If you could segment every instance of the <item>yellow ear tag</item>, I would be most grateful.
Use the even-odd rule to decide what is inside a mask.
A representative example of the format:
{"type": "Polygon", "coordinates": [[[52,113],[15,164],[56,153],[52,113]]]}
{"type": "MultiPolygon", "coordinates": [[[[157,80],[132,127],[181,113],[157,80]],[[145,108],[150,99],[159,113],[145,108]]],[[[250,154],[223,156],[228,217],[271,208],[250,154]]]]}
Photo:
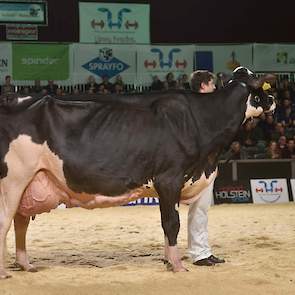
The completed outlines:
{"type": "Polygon", "coordinates": [[[269,83],[265,82],[264,83],[262,86],[263,90],[265,91],[270,89],[271,87],[271,85],[269,83]]]}

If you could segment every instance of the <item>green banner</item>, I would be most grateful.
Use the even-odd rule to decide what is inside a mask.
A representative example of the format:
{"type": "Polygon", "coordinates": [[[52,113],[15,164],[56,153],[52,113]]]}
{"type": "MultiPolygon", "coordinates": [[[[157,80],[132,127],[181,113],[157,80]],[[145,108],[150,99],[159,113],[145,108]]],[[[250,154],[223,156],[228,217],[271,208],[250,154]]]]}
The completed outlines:
{"type": "Polygon", "coordinates": [[[14,80],[65,80],[69,78],[69,46],[67,45],[41,44],[43,45],[35,44],[13,44],[13,76],[14,80]]]}

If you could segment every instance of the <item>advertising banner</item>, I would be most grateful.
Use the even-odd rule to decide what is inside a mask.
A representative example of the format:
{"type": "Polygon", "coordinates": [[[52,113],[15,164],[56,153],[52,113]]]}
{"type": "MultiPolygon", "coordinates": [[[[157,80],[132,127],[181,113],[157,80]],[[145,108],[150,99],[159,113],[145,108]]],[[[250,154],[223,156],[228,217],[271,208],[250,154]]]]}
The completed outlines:
{"type": "Polygon", "coordinates": [[[159,200],[158,198],[150,197],[143,197],[145,198],[138,199],[134,201],[130,202],[126,205],[123,206],[128,206],[145,205],[159,205],[159,200]]]}
{"type": "Polygon", "coordinates": [[[10,24],[12,25],[6,25],[6,39],[9,40],[21,40],[25,41],[32,40],[38,40],[38,26],[34,25],[30,25],[20,24],[19,25],[15,24],[10,24]]]}
{"type": "Polygon", "coordinates": [[[164,79],[167,73],[172,72],[176,80],[181,74],[186,74],[190,75],[193,71],[193,62],[195,46],[194,45],[180,46],[173,46],[137,46],[137,68],[138,80],[140,84],[147,85],[151,84],[153,76],[157,75],[160,79],[164,79]]]}
{"type": "Polygon", "coordinates": [[[30,24],[47,25],[47,3],[44,1],[14,1],[9,2],[7,1],[0,1],[0,24],[17,23],[30,24]]]}
{"type": "Polygon", "coordinates": [[[11,47],[11,43],[0,43],[0,83],[3,84],[5,79],[5,76],[8,75],[12,75],[12,53],[11,55],[12,50],[11,47]]]}
{"type": "Polygon", "coordinates": [[[69,78],[69,45],[41,44],[13,44],[13,78],[16,80],[65,80],[69,78]]]}
{"type": "Polygon", "coordinates": [[[222,72],[229,73],[233,71],[237,66],[244,66],[250,69],[253,69],[252,58],[252,44],[232,44],[228,45],[196,45],[194,70],[208,70],[215,73],[222,72]]]}
{"type": "Polygon", "coordinates": [[[250,179],[252,194],[253,198],[253,202],[259,204],[278,203],[282,203],[289,202],[289,197],[287,183],[286,179],[250,179]]]}
{"type": "Polygon", "coordinates": [[[240,180],[237,182],[225,182],[216,180],[214,186],[214,204],[233,203],[253,203],[251,191],[250,184],[248,180],[240,180]]]}
{"type": "Polygon", "coordinates": [[[286,72],[290,71],[295,72],[295,45],[287,44],[254,44],[253,55],[254,62],[255,66],[255,71],[262,71],[260,72],[269,71],[273,72],[280,71],[286,72]]]}
{"type": "Polygon", "coordinates": [[[79,2],[80,28],[80,42],[108,44],[135,44],[150,43],[150,27],[149,23],[150,15],[150,8],[149,4],[143,4],[95,3],[79,2]]]}
{"type": "Polygon", "coordinates": [[[120,74],[124,82],[124,83],[131,84],[135,83],[136,73],[136,51],[135,47],[129,46],[117,45],[107,46],[91,44],[75,44],[74,47],[74,75],[73,73],[75,83],[86,83],[87,79],[90,75],[94,76],[99,83],[103,76],[107,76],[112,82],[112,78],[120,74]]]}
{"type": "Polygon", "coordinates": [[[295,179],[290,179],[291,188],[292,192],[293,201],[295,202],[295,179]]]}

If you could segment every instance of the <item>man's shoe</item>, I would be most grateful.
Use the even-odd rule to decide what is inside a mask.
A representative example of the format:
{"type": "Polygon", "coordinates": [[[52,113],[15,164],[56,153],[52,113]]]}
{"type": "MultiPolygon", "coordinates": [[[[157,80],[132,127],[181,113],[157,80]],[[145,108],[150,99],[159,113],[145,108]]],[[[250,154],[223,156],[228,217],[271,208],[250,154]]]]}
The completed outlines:
{"type": "Polygon", "coordinates": [[[208,259],[215,264],[221,263],[225,263],[225,260],[217,257],[213,255],[210,256],[206,259],[208,259]]]}
{"type": "Polygon", "coordinates": [[[192,263],[195,265],[202,266],[214,266],[215,264],[210,258],[210,257],[206,258],[203,259],[199,260],[198,260],[192,263]]]}

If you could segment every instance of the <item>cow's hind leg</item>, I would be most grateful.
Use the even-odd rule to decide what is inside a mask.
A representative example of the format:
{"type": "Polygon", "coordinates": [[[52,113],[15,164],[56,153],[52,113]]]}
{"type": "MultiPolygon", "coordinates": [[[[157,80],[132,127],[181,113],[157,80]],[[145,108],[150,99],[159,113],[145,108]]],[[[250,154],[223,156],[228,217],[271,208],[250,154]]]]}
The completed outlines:
{"type": "Polygon", "coordinates": [[[26,235],[28,227],[30,221],[30,217],[26,217],[16,213],[14,220],[15,239],[16,247],[16,263],[15,261],[16,266],[21,268],[23,270],[31,272],[37,272],[37,269],[31,264],[30,264],[28,256],[26,249],[26,235]]]}
{"type": "Polygon", "coordinates": [[[170,183],[165,180],[157,180],[155,183],[155,187],[159,195],[160,199],[160,206],[162,227],[164,231],[165,237],[168,241],[168,246],[165,246],[165,255],[168,259],[168,265],[171,265],[173,271],[176,272],[183,271],[187,271],[187,269],[183,267],[178,250],[177,245],[177,238],[180,226],[179,215],[177,208],[179,202],[181,189],[182,185],[180,181],[178,182],[174,179],[170,183]]]}
{"type": "Polygon", "coordinates": [[[0,279],[7,278],[11,276],[6,272],[5,267],[5,250],[7,234],[11,225],[13,219],[16,213],[21,197],[26,185],[20,181],[10,181],[7,179],[2,179],[0,185],[0,279]]]}

